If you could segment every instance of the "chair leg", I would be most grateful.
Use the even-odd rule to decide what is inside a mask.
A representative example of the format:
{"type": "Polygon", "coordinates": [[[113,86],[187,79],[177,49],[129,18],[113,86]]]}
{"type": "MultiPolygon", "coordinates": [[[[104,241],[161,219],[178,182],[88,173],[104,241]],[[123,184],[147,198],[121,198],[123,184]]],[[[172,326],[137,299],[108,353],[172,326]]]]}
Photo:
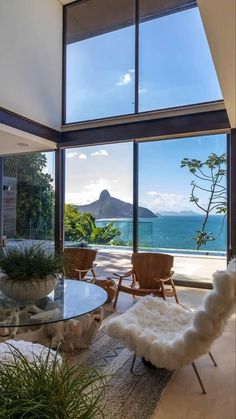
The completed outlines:
{"type": "Polygon", "coordinates": [[[214,366],[217,367],[217,364],[211,352],[208,353],[212,361],[214,366]]]}
{"type": "Polygon", "coordinates": [[[174,296],[177,304],[179,304],[178,295],[177,297],[176,289],[175,292],[174,296]]]}
{"type": "Polygon", "coordinates": [[[166,302],[166,298],[164,285],[162,282],[161,286],[162,285],[161,287],[162,297],[166,302]]]}
{"type": "Polygon", "coordinates": [[[174,283],[172,279],[171,278],[171,282],[172,290],[173,290],[175,299],[177,304],[179,304],[179,302],[176,289],[174,283]]]}
{"type": "Polygon", "coordinates": [[[93,267],[91,270],[94,280],[96,281],[96,277],[93,267]]]}
{"type": "Polygon", "coordinates": [[[113,309],[117,308],[116,307],[119,294],[120,291],[118,287],[117,291],[113,305],[113,309]]]}
{"type": "Polygon", "coordinates": [[[132,363],[131,365],[130,372],[133,372],[135,362],[136,358],[136,356],[134,352],[132,363]]]}
{"type": "Polygon", "coordinates": [[[196,367],[195,363],[193,361],[192,366],[194,371],[199,383],[201,387],[203,395],[204,394],[206,394],[206,391],[203,384],[200,376],[196,367]]]}

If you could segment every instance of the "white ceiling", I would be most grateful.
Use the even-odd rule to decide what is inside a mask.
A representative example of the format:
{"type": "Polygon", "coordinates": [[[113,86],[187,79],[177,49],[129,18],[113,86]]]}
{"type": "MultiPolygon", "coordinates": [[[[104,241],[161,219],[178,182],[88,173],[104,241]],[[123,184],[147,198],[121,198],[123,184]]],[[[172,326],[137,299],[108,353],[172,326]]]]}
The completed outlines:
{"type": "Polygon", "coordinates": [[[48,151],[52,150],[56,148],[56,144],[53,142],[22,131],[16,129],[0,123],[0,156],[15,154],[20,153],[24,153],[38,151],[48,151]]]}

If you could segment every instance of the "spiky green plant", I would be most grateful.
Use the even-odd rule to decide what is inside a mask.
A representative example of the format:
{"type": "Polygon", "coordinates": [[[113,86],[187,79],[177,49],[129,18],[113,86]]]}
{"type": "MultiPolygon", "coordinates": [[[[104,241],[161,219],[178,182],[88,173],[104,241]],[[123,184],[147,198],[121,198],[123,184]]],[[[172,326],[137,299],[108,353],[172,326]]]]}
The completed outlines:
{"type": "Polygon", "coordinates": [[[35,359],[31,364],[15,347],[8,347],[13,356],[13,361],[7,364],[6,361],[0,363],[0,419],[93,419],[99,419],[104,417],[103,412],[105,406],[106,380],[99,370],[93,369],[83,366],[71,366],[65,361],[59,363],[57,359],[51,360],[49,355],[44,361],[39,357],[35,357],[35,359]]]}
{"type": "Polygon", "coordinates": [[[2,272],[7,275],[9,279],[17,281],[27,281],[33,279],[45,279],[49,275],[53,275],[56,273],[63,271],[63,262],[62,257],[56,254],[51,250],[47,249],[45,243],[34,243],[30,245],[25,244],[21,245],[10,246],[6,248],[5,252],[1,252],[0,259],[0,268],[2,272]]]}

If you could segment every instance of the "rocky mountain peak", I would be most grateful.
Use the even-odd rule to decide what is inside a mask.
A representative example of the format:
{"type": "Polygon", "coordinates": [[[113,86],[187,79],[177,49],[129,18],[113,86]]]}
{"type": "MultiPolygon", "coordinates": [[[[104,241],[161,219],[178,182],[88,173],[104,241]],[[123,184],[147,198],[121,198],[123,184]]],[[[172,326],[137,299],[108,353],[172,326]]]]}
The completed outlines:
{"type": "MultiPolygon", "coordinates": [[[[76,206],[79,212],[91,213],[94,217],[96,219],[129,218],[132,219],[133,215],[133,205],[111,196],[108,190],[103,190],[100,194],[99,199],[89,204],[85,205],[76,206]]],[[[146,208],[139,207],[139,217],[148,218],[153,218],[157,217],[153,212],[146,208]]]]}
{"type": "Polygon", "coordinates": [[[108,190],[104,190],[100,193],[99,200],[103,201],[108,199],[112,197],[111,196],[108,190]]]}

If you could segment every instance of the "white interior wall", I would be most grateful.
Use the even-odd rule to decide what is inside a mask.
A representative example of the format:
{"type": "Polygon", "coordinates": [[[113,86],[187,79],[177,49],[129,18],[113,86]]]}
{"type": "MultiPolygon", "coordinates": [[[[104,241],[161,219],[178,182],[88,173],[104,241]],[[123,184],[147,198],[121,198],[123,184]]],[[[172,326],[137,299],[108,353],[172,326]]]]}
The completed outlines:
{"type": "Polygon", "coordinates": [[[61,129],[62,62],[62,6],[58,0],[0,0],[0,102],[0,106],[38,122],[56,129],[61,129]]]}
{"type": "Polygon", "coordinates": [[[236,0],[197,0],[206,33],[211,51],[212,57],[215,65],[225,103],[226,108],[232,129],[236,127],[236,0]]]}

